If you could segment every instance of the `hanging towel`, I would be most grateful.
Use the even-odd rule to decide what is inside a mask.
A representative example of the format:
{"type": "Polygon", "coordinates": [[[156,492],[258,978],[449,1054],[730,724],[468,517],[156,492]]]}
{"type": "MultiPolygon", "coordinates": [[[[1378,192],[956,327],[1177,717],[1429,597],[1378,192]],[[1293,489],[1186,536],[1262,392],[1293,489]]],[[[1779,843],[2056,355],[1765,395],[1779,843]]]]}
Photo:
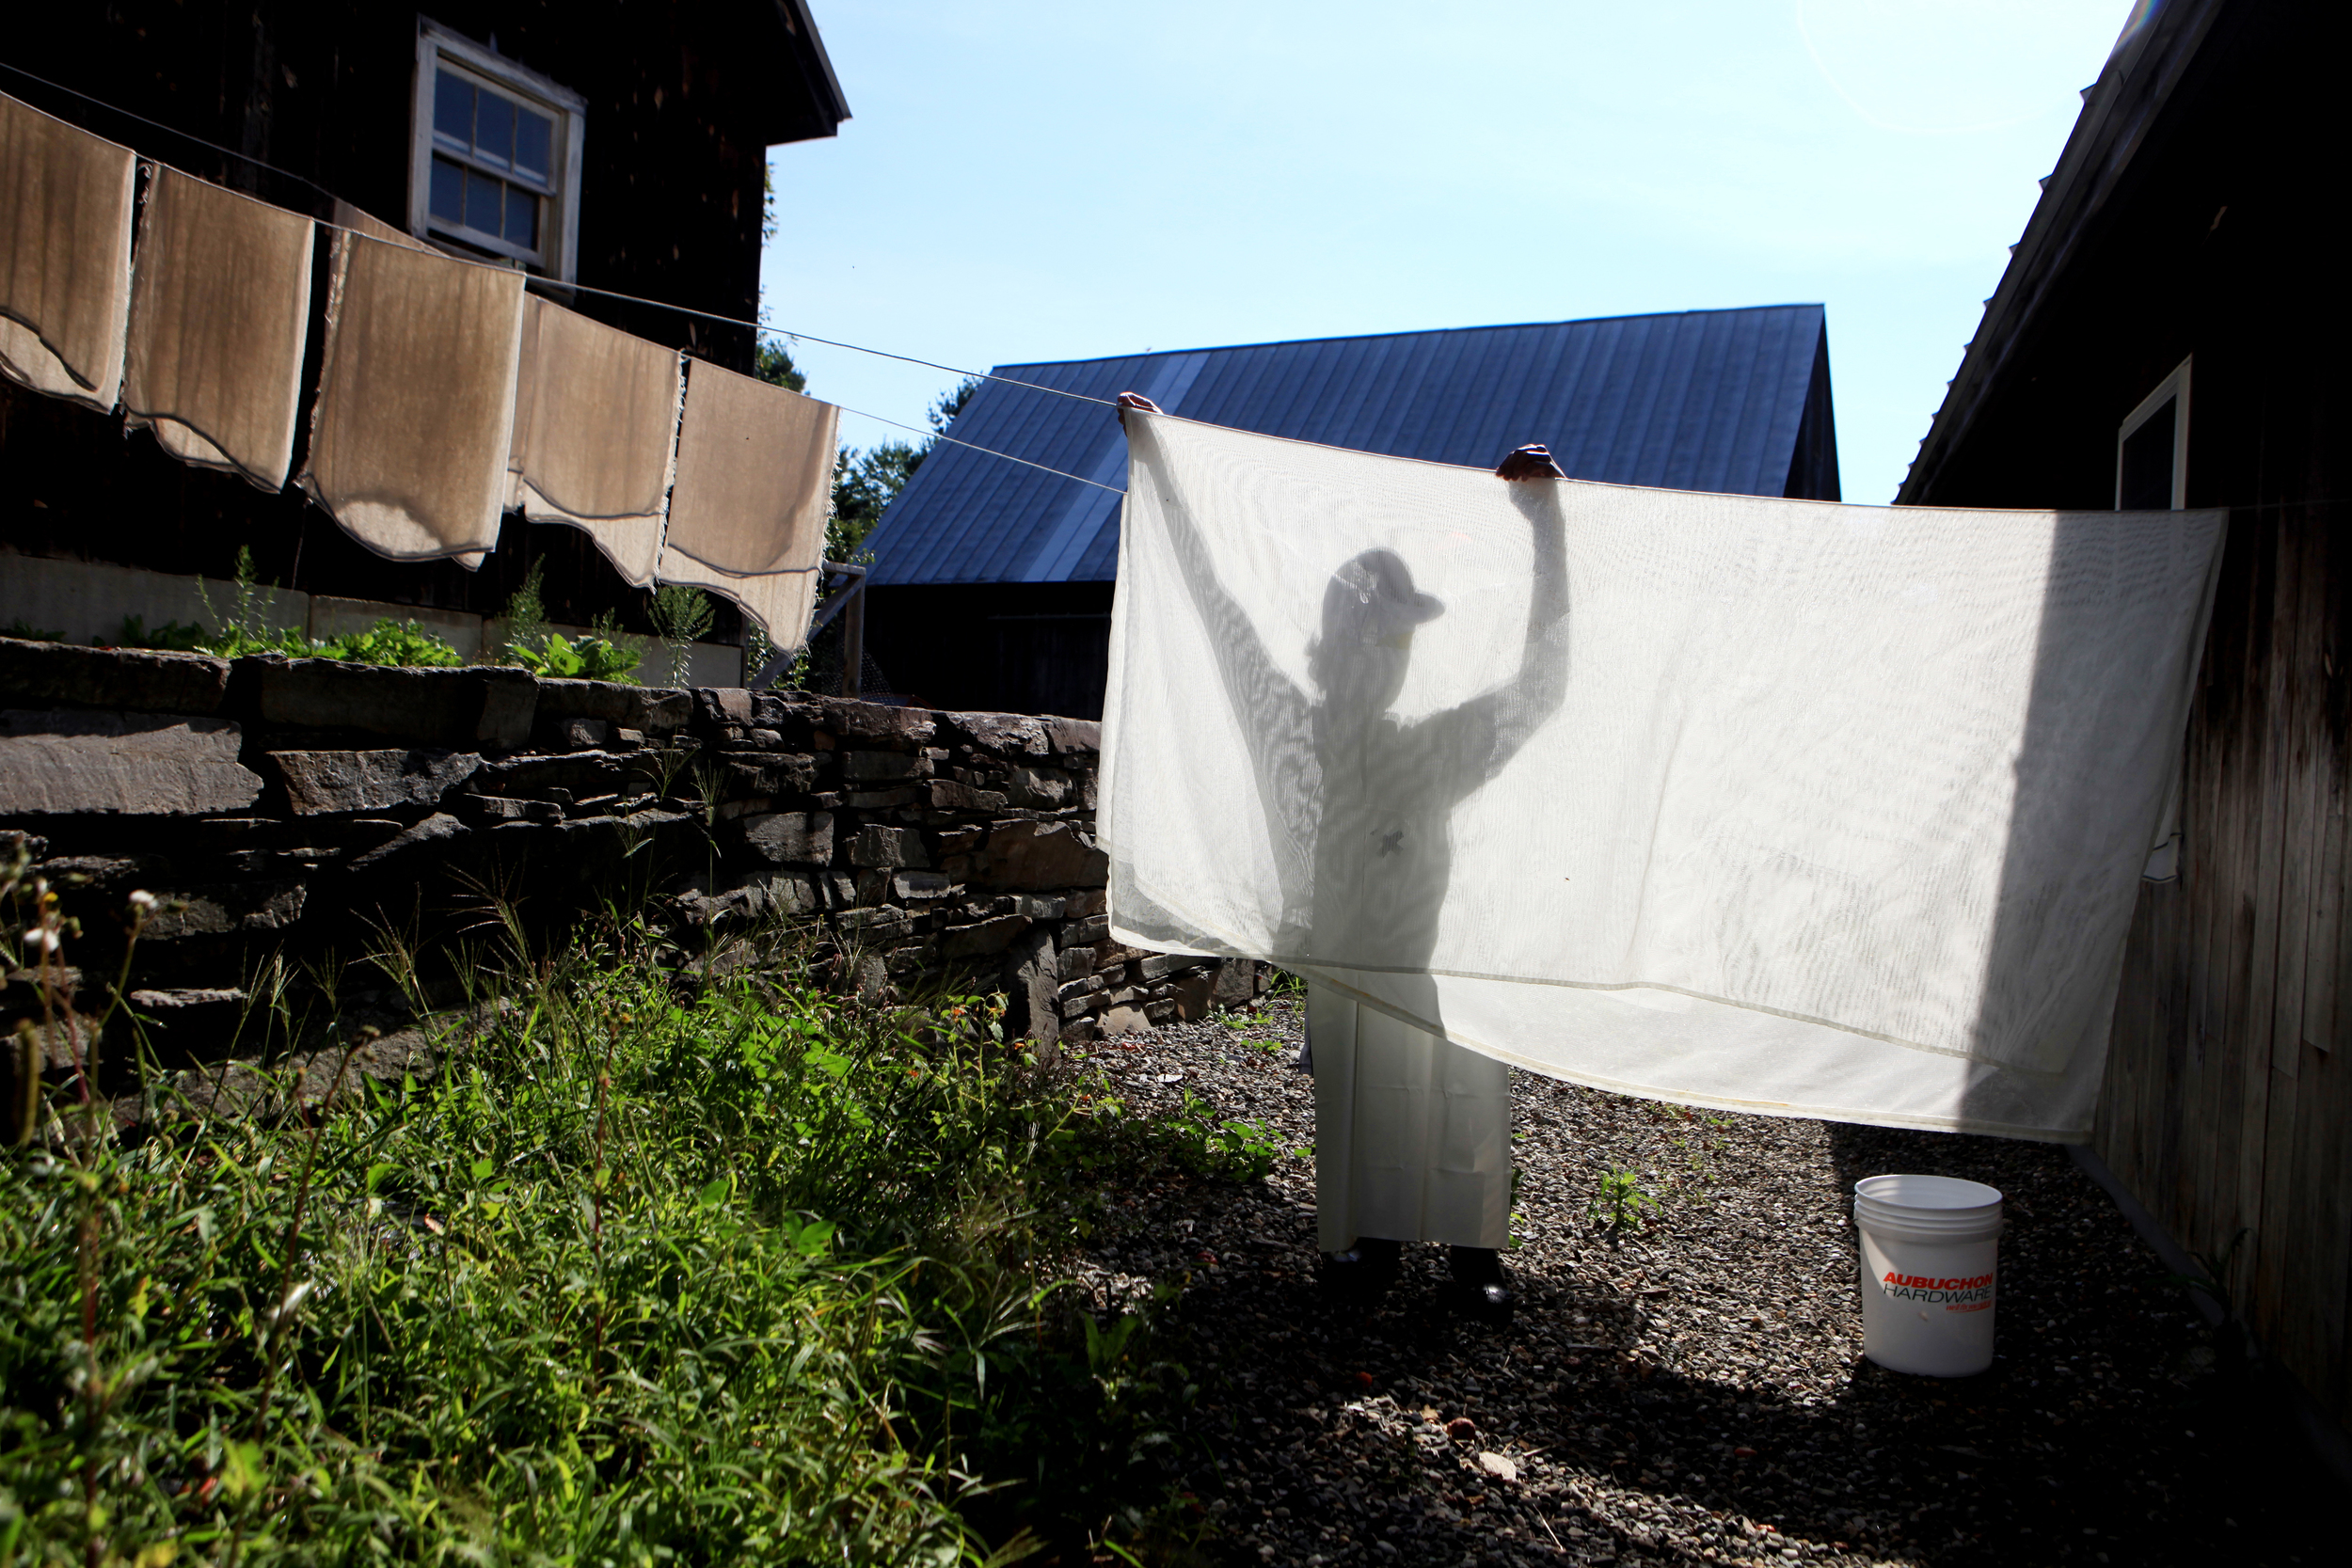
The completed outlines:
{"type": "Polygon", "coordinates": [[[399,561],[453,557],[472,570],[494,545],[505,497],[522,319],[523,274],[345,233],[335,242],[321,378],[301,485],[352,535],[378,553],[399,561]]]}
{"type": "Polygon", "coordinates": [[[534,523],[566,523],[587,531],[628,583],[644,588],[654,581],[674,466],[684,378],[681,355],[537,298],[526,298],[510,467],[509,504],[534,523]]]}
{"type": "Polygon", "coordinates": [[[2087,1136],[2138,879],[2179,757],[2223,535],[2223,514],[1979,512],[1874,507],[1538,481],[1319,447],[1129,410],[1130,462],[1104,718],[1103,826],[1115,939],[1140,947],[1264,958],[1415,1027],[1501,1061],[1617,1091],[1728,1109],[2063,1140],[2087,1136]]]}
{"type": "Polygon", "coordinates": [[[265,491],[282,488],[290,466],[307,335],[313,227],[310,220],[167,168],[154,166],[139,228],[138,264],[133,291],[123,398],[127,424],[151,427],[164,449],[194,465],[236,472],[265,491]]]}
{"type": "Polygon", "coordinates": [[[698,360],[691,366],[678,438],[675,488],[657,575],[661,581],[699,586],[727,597],[760,623],[778,649],[797,648],[805,637],[818,578],[836,445],[838,410],[832,405],[698,360]]]}
{"type": "Polygon", "coordinates": [[[433,248],[404,230],[341,198],[336,198],[333,203],[332,225],[339,230],[351,230],[373,239],[417,250],[428,251],[433,248]]]}
{"type": "Polygon", "coordinates": [[[119,399],[131,287],[132,239],[136,157],[131,150],[89,135],[5,95],[0,95],[0,372],[33,389],[110,413],[119,399]]]}

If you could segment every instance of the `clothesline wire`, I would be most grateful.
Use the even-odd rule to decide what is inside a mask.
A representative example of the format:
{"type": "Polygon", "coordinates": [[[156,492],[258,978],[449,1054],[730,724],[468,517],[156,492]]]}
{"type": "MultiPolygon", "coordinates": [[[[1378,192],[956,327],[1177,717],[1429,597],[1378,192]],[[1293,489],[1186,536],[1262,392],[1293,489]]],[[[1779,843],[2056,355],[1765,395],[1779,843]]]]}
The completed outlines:
{"type": "Polygon", "coordinates": [[[944,443],[961,446],[1082,483],[1107,490],[1114,494],[1124,496],[1127,492],[1121,487],[1107,484],[1010,454],[977,446],[943,434],[834,404],[845,412],[922,435],[944,443]]]}
{"type": "MultiPolygon", "coordinates": [[[[1115,400],[1104,398],[960,367],[771,325],[659,299],[573,282],[532,278],[550,288],[560,288],[744,328],[771,337],[805,341],[982,380],[997,382],[1107,407],[1116,407],[1115,400]]],[[[296,182],[329,200],[341,201],[344,198],[313,179],[238,150],[213,141],[49,79],[7,61],[0,61],[0,67],[25,78],[201,146],[296,182]]],[[[515,270],[501,263],[453,255],[450,260],[501,271],[515,270]]],[[[313,219],[327,228],[345,232],[363,232],[326,219],[313,219]]],[[[161,160],[145,154],[150,162],[171,167],[161,160]]],[[[882,420],[896,425],[899,421],[882,420]]]]}

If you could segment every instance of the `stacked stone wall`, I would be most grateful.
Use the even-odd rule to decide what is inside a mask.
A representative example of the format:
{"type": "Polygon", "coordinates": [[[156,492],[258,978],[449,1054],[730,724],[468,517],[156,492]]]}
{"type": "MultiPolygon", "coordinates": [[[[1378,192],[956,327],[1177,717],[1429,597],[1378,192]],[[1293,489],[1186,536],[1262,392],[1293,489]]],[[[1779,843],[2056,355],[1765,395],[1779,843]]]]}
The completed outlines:
{"type": "MultiPolygon", "coordinates": [[[[1046,717],[943,712],[733,689],[666,689],[535,678],[511,669],[396,670],[272,657],[231,660],[0,640],[0,832],[22,843],[85,927],[74,952],[84,1006],[101,1006],[124,952],[120,910],[134,888],[164,900],[131,958],[130,1000],[176,1056],[219,1049],[249,1012],[252,976],[268,961],[346,967],[390,931],[443,953],[500,897],[545,928],[610,905],[646,907],[677,927],[686,946],[799,924],[845,980],[873,991],[961,979],[1008,992],[1010,1025],[1038,1040],[1090,1039],[1247,1000],[1265,985],[1258,965],[1136,951],[1111,940],[1105,908],[1106,860],[1093,840],[1098,731],[1094,722],[1046,717]]],[[[18,975],[8,990],[8,1028],[38,1000],[18,975]]]]}

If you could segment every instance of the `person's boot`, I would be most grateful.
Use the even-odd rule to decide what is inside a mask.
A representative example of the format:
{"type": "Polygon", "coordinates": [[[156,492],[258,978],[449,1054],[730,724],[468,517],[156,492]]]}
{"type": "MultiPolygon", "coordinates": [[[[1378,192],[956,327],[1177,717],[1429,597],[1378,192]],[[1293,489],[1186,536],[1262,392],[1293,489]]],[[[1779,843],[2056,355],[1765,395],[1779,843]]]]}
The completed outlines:
{"type": "Polygon", "coordinates": [[[1452,1245],[1448,1249],[1453,1286],[1451,1293],[1454,1308],[1462,1315],[1491,1323],[1508,1323],[1513,1313],[1515,1299],[1496,1249],[1452,1245]]]}
{"type": "Polygon", "coordinates": [[[1320,1278],[1326,1291],[1340,1301],[1365,1306],[1378,1299],[1397,1277],[1401,1264],[1401,1244],[1398,1241],[1361,1236],[1350,1248],[1323,1256],[1320,1278]]]}

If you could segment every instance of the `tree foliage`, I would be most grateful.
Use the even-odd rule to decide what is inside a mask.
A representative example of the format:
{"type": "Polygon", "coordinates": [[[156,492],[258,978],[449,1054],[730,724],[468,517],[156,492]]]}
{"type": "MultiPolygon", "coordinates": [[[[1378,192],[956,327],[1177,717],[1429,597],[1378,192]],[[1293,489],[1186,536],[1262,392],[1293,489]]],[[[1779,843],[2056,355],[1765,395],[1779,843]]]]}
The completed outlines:
{"type": "Polygon", "coordinates": [[[933,433],[917,444],[888,438],[868,450],[845,449],[834,489],[834,520],[828,533],[828,556],[833,560],[852,561],[885,510],[938,443],[939,439],[980,385],[978,377],[967,377],[955,388],[934,399],[927,417],[933,433]]]}
{"type": "MultiPolygon", "coordinates": [[[[827,560],[854,562],[887,507],[915,472],[979,386],[979,377],[966,377],[957,386],[934,399],[926,416],[933,433],[917,443],[890,437],[866,449],[843,447],[835,472],[832,493],[833,515],[828,527],[825,549],[827,560]]],[[[756,350],[755,374],[763,380],[800,393],[807,390],[806,375],[796,367],[786,341],[765,337],[756,350]]]]}
{"type": "Polygon", "coordinates": [[[759,379],[796,392],[806,392],[806,376],[796,368],[788,348],[781,340],[763,336],[755,352],[755,373],[759,379]]]}

